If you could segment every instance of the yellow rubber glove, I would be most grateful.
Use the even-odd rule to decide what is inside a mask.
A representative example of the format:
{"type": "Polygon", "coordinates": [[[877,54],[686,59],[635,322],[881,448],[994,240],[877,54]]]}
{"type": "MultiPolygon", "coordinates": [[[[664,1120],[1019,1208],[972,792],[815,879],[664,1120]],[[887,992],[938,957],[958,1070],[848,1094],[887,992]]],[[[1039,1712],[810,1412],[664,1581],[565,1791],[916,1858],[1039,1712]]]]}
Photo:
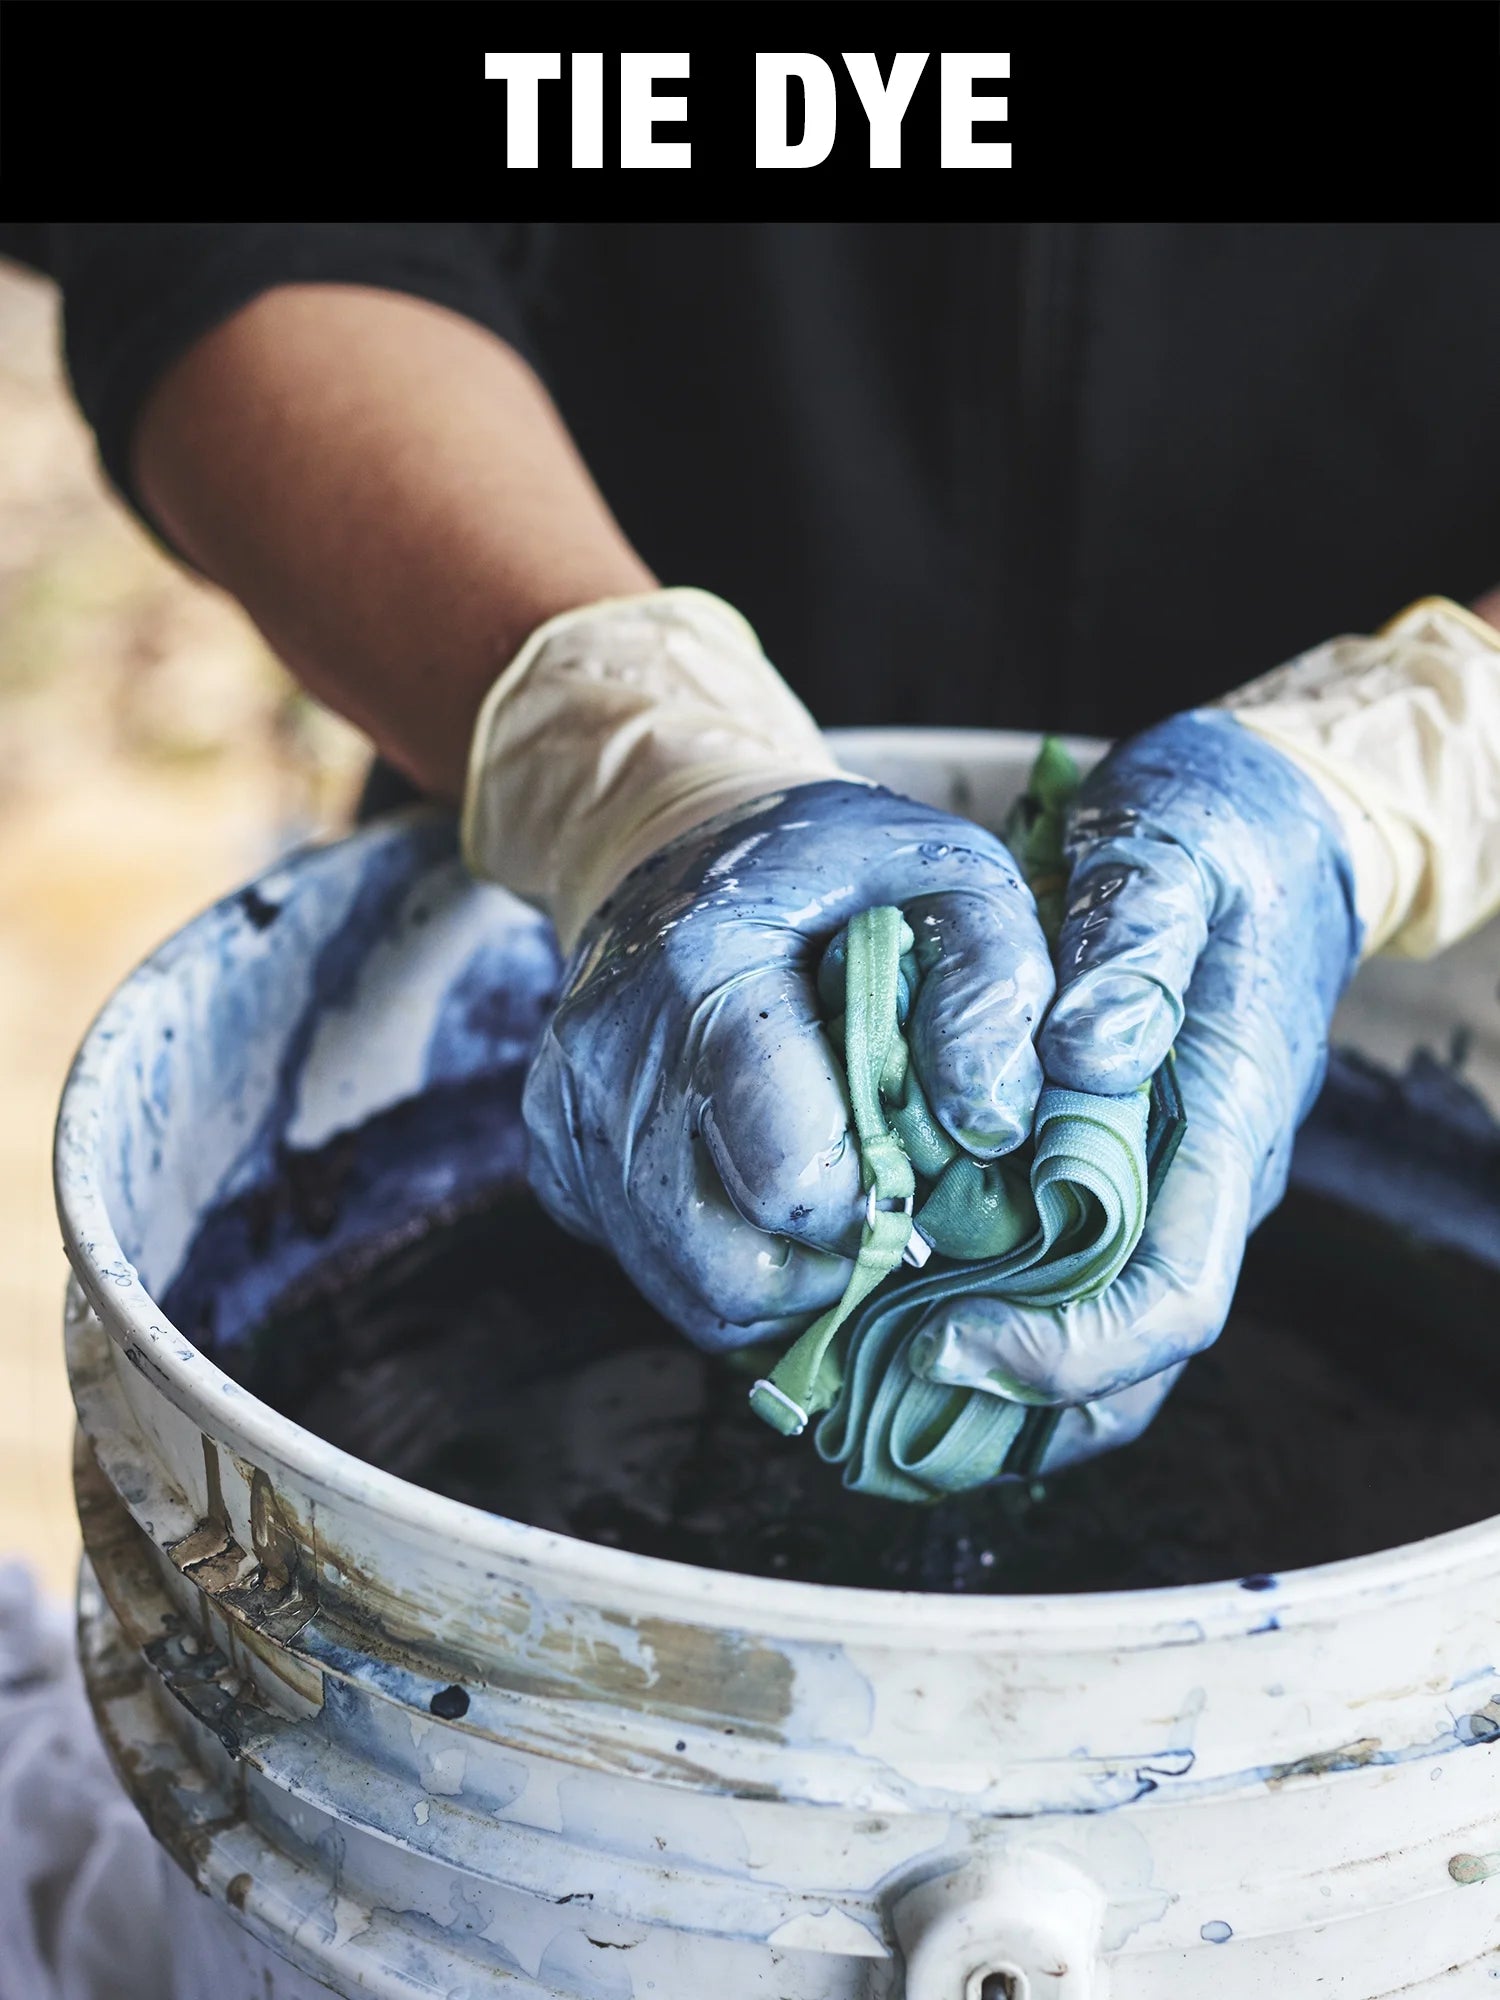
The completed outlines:
{"type": "Polygon", "coordinates": [[[1444,597],[1415,602],[1371,637],[1342,637],[1319,646],[1223,699],[1238,721],[1282,751],[1317,784],[1342,822],[1354,870],[1357,906],[1365,928],[1363,952],[1429,957],[1500,911],[1500,631],[1444,597]]]}
{"type": "Polygon", "coordinates": [[[463,849],[470,869],[542,905],[552,917],[566,952],[586,920],[632,869],[677,836],[721,813],[792,786],[849,774],[842,772],[809,713],[770,664],[745,618],[708,592],[683,587],[604,602],[555,618],[537,630],[492,688],[481,710],[473,741],[463,816],[463,849]]]}

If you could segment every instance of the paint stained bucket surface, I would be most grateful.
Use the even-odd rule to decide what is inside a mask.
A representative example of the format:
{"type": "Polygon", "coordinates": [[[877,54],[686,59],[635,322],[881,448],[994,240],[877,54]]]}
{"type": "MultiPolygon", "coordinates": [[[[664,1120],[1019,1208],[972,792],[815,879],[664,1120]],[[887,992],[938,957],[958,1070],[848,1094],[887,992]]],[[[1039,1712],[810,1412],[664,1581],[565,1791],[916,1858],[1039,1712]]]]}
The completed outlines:
{"type": "MultiPolygon", "coordinates": [[[[595,1254],[555,1232],[525,1194],[519,1085],[560,971],[546,925],[511,897],[464,877],[447,821],[416,813],[294,860],[199,918],[121,986],[80,1052],[58,1123],[58,1202],[73,1265],[66,1331],[79,1417],[83,1640],[93,1702],[123,1777],[161,1839],[292,1980],[348,1994],[938,1997],[1475,1993],[1500,1971],[1500,1799],[1490,1745],[1500,1737],[1500,1132],[1500,954],[1494,929],[1432,965],[1367,967],[1344,1006],[1331,1082],[1299,1144],[1291,1194],[1252,1245],[1232,1322],[1140,1445],[1054,1481],[915,1510],[850,1497],[814,1455],[756,1426],[732,1370],[692,1354],[595,1254]]],[[[1031,738],[878,731],[845,738],[844,759],[899,788],[996,824],[1027,773],[1031,738]]]]}

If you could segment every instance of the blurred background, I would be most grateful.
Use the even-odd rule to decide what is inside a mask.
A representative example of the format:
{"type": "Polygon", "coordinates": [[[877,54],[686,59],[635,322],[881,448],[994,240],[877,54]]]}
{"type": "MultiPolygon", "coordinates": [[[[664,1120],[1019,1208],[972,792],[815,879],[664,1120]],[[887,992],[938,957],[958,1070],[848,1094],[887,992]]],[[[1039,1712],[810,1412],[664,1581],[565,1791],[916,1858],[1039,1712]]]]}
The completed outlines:
{"type": "Polygon", "coordinates": [[[163,556],[103,486],[89,434],[67,394],[52,288],[0,260],[0,1556],[24,1554],[51,1589],[71,1591],[77,1548],[69,1475],[72,1418],[61,1352],[61,1305],[66,1268],[51,1196],[50,1149],[55,1107],[71,1057],[94,1013],[127,970],[192,913],[293,845],[347,824],[368,758],[362,737],[297,691],[236,607],[163,556]]]}

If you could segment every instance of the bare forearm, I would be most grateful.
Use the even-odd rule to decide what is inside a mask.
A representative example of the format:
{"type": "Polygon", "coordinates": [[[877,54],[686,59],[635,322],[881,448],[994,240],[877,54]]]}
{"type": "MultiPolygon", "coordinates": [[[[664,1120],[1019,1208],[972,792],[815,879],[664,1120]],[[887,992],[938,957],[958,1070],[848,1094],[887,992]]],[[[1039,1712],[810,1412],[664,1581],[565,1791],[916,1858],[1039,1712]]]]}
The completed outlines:
{"type": "Polygon", "coordinates": [[[198,342],[161,380],[143,412],[135,438],[136,472],[143,499],[168,535],[202,570],[240,599],[275,649],[311,690],[365,729],[385,753],[427,789],[453,798],[461,790],[469,736],[484,692],[529,632],[549,616],[602,597],[651,590],[655,581],[611,517],[540,382],[519,356],[483,328],[422,301],[359,287],[287,287],[262,296],[198,342]]]}

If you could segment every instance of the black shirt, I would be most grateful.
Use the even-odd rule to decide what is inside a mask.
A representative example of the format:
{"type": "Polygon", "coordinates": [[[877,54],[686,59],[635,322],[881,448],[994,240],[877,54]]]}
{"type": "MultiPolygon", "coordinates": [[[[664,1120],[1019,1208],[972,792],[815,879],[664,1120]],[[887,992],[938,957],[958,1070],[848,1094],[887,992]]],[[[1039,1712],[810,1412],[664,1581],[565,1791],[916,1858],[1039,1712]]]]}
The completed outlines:
{"type": "Polygon", "coordinates": [[[776,663],[824,723],[921,723],[1123,732],[1217,694],[1335,631],[1364,630],[1426,591],[1468,599],[1500,582],[1500,230],[1490,225],[626,225],[10,225],[0,244],[52,273],[63,288],[68,366],[109,475],[128,498],[131,427],[158,372],[199,334],[269,285],[313,279],[366,283],[418,294],[476,319],[521,347],[541,371],[623,527],[662,580],[715,589],[747,613],[776,663]]]}

